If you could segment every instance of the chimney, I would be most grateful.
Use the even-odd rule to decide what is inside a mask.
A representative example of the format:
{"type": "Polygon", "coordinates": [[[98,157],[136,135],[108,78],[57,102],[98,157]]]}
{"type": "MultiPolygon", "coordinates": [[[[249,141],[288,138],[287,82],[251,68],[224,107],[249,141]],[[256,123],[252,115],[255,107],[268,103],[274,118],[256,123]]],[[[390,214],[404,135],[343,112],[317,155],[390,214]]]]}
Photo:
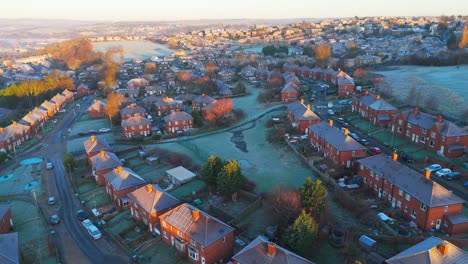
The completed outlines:
{"type": "Polygon", "coordinates": [[[392,160],[397,161],[398,157],[398,153],[397,152],[393,152],[392,156],[392,160]]]}
{"type": "Polygon", "coordinates": [[[333,126],[333,120],[331,119],[329,119],[329,125],[332,126],[333,126]]]}
{"type": "Polygon", "coordinates": [[[90,138],[91,142],[95,142],[96,140],[95,136],[93,134],[90,138]]]}
{"type": "Polygon", "coordinates": [[[32,116],[32,112],[31,111],[28,113],[31,117],[32,116]]]}
{"type": "Polygon", "coordinates": [[[304,104],[304,100],[305,99],[301,98],[300,103],[303,104],[304,104]]]}
{"type": "Polygon", "coordinates": [[[307,110],[310,110],[310,104],[307,104],[307,110]]]}
{"type": "Polygon", "coordinates": [[[200,215],[200,211],[197,209],[196,209],[192,211],[192,216],[193,220],[197,220],[198,219],[200,215]]]}
{"type": "Polygon", "coordinates": [[[413,109],[413,113],[415,116],[418,112],[418,107],[414,107],[413,109]]]}
{"type": "Polygon", "coordinates": [[[201,96],[204,97],[206,96],[203,92],[201,96]]]}
{"type": "Polygon", "coordinates": [[[267,251],[268,249],[268,254],[269,256],[273,256],[276,250],[276,244],[272,242],[268,242],[267,251]]]}
{"type": "Polygon", "coordinates": [[[17,124],[16,120],[15,122],[14,120],[12,124],[14,125],[12,126],[14,126],[18,125],[17,124]]]}
{"type": "Polygon", "coordinates": [[[380,95],[376,95],[376,99],[377,101],[380,100],[381,96],[380,95]]]}
{"type": "Polygon", "coordinates": [[[157,213],[156,212],[152,212],[151,215],[152,218],[157,218],[157,213]]]}
{"type": "Polygon", "coordinates": [[[348,128],[344,128],[343,134],[344,133],[346,135],[348,135],[349,131],[349,129],[348,128]]]}
{"type": "Polygon", "coordinates": [[[449,244],[447,241],[445,241],[441,242],[438,246],[438,250],[439,249],[441,254],[444,256],[446,256],[448,254],[448,250],[449,244]]]}
{"type": "Polygon", "coordinates": [[[94,103],[97,103],[97,99],[94,99],[94,103]]]}
{"type": "Polygon", "coordinates": [[[122,173],[123,172],[123,168],[124,167],[121,166],[117,167],[117,170],[118,174],[122,173]]]}
{"type": "Polygon", "coordinates": [[[367,90],[365,90],[365,95],[369,95],[369,91],[367,90]]]}
{"type": "Polygon", "coordinates": [[[4,128],[2,127],[0,127],[0,133],[4,133],[4,128]]]}
{"type": "Polygon", "coordinates": [[[428,179],[430,179],[431,175],[431,171],[430,170],[426,170],[425,173],[425,177],[428,179]]]}
{"type": "Polygon", "coordinates": [[[154,189],[153,188],[152,184],[148,184],[145,186],[147,193],[152,193],[150,192],[154,189]]]}
{"type": "Polygon", "coordinates": [[[444,120],[443,119],[442,115],[438,115],[436,119],[436,122],[440,123],[444,120]]]}
{"type": "Polygon", "coordinates": [[[34,109],[34,111],[38,111],[38,107],[36,106],[34,109]]]}

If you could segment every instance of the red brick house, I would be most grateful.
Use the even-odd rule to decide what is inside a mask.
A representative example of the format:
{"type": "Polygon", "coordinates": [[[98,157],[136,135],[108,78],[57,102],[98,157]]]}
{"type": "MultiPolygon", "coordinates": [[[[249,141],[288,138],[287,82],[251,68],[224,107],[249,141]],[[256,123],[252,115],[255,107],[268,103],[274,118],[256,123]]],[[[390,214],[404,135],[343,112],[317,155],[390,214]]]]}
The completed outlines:
{"type": "Polygon", "coordinates": [[[215,102],[216,100],[209,96],[204,94],[201,95],[196,97],[192,100],[192,106],[193,110],[202,111],[208,106],[215,102]]]}
{"type": "Polygon", "coordinates": [[[297,101],[298,96],[299,92],[298,93],[299,88],[292,82],[288,83],[287,83],[283,88],[281,92],[281,101],[284,103],[290,103],[296,101],[297,101]]]}
{"type": "Polygon", "coordinates": [[[95,94],[96,92],[96,90],[90,90],[88,86],[83,84],[79,84],[81,85],[77,88],[77,93],[78,97],[86,96],[88,95],[95,94]]]}
{"type": "Polygon", "coordinates": [[[181,255],[186,255],[191,263],[196,264],[205,264],[219,262],[223,263],[227,262],[232,255],[234,242],[234,228],[204,212],[203,212],[189,204],[185,203],[175,208],[160,216],[160,220],[162,232],[161,237],[168,244],[174,246],[181,255]]]}
{"type": "Polygon", "coordinates": [[[244,78],[251,80],[255,79],[255,75],[257,71],[258,70],[250,65],[248,65],[241,69],[241,73],[244,78]]]}
{"type": "Polygon", "coordinates": [[[343,72],[339,72],[342,73],[344,73],[345,76],[341,76],[340,73],[337,78],[338,94],[339,97],[345,97],[350,95],[354,92],[355,86],[355,84],[352,78],[343,72]]]}
{"type": "Polygon", "coordinates": [[[165,125],[165,129],[166,133],[171,134],[176,133],[179,131],[187,131],[193,128],[193,117],[189,114],[183,111],[178,111],[180,112],[173,112],[170,114],[164,117],[165,125]]]}
{"type": "Polygon", "coordinates": [[[338,166],[344,168],[351,168],[357,159],[365,157],[367,148],[362,145],[347,134],[347,130],[343,133],[333,126],[327,122],[323,121],[317,124],[309,126],[309,130],[308,139],[313,147],[324,154],[325,158],[331,161],[338,166]]]}
{"type": "Polygon", "coordinates": [[[366,93],[362,95],[358,95],[354,97],[353,101],[351,106],[352,112],[358,113],[363,119],[367,120],[373,124],[379,126],[387,126],[393,118],[393,116],[397,113],[398,109],[381,98],[380,95],[376,95],[369,93],[366,89],[366,93]]]}
{"type": "Polygon", "coordinates": [[[310,110],[310,105],[305,106],[302,99],[300,102],[298,101],[287,105],[287,115],[293,127],[296,128],[299,134],[308,134],[308,127],[315,124],[319,123],[320,119],[314,112],[310,110]]]}
{"type": "Polygon", "coordinates": [[[13,227],[13,222],[11,210],[11,206],[9,205],[0,205],[0,234],[5,234],[10,232],[10,231],[13,227]]]}
{"type": "Polygon", "coordinates": [[[29,126],[30,131],[31,135],[36,134],[42,125],[44,121],[43,116],[36,112],[31,111],[23,117],[18,123],[22,125],[29,126]]]}
{"type": "Polygon", "coordinates": [[[90,162],[92,173],[95,178],[96,182],[101,186],[105,185],[104,175],[114,169],[122,165],[122,164],[116,155],[112,152],[101,150],[99,154],[91,157],[90,162]]]}
{"type": "Polygon", "coordinates": [[[234,260],[234,264],[253,264],[266,263],[289,264],[312,264],[314,263],[272,242],[269,242],[267,238],[262,236],[258,236],[257,238],[250,243],[235,255],[231,258],[234,260]]]}
{"type": "Polygon", "coordinates": [[[154,106],[155,112],[157,116],[164,116],[175,111],[179,111],[182,107],[182,103],[179,101],[173,99],[166,96],[167,97],[161,98],[158,100],[154,101],[154,106]]]}
{"type": "Polygon", "coordinates": [[[466,216],[462,213],[455,213],[451,214],[444,214],[443,220],[443,224],[441,227],[441,229],[444,233],[454,235],[463,234],[467,234],[468,232],[468,217],[466,216]]]}
{"type": "Polygon", "coordinates": [[[53,117],[58,109],[56,105],[52,103],[47,100],[46,100],[38,107],[41,109],[47,112],[47,117],[53,117]]]}
{"type": "Polygon", "coordinates": [[[315,67],[311,69],[310,78],[314,80],[322,80],[322,73],[323,75],[322,69],[318,67],[315,67]]]}
{"type": "Polygon", "coordinates": [[[0,150],[3,150],[7,152],[15,151],[16,147],[22,144],[26,140],[30,139],[30,127],[26,125],[20,124],[15,121],[14,120],[12,124],[4,128],[0,128],[0,150]]]}
{"type": "Polygon", "coordinates": [[[143,221],[143,223],[149,227],[149,231],[153,233],[161,233],[156,227],[160,223],[159,216],[181,204],[181,202],[177,199],[163,190],[157,185],[148,184],[128,194],[129,202],[132,216],[138,221],[143,221]]]}
{"type": "Polygon", "coordinates": [[[435,116],[422,112],[416,107],[412,110],[408,110],[397,113],[392,121],[392,132],[396,135],[407,139],[425,148],[430,151],[449,158],[454,158],[462,156],[466,151],[468,144],[468,131],[464,130],[448,120],[444,120],[441,115],[435,116]]]}
{"type": "Polygon", "coordinates": [[[255,73],[255,76],[256,80],[260,80],[264,81],[268,79],[269,75],[269,71],[267,69],[263,68],[258,68],[255,73]]]}
{"type": "Polygon", "coordinates": [[[99,100],[97,100],[95,99],[92,105],[89,107],[88,112],[91,118],[101,118],[105,117],[105,103],[99,100]]]}
{"type": "Polygon", "coordinates": [[[127,106],[120,110],[121,118],[123,120],[136,116],[147,117],[147,114],[144,108],[133,103],[127,106]]]}
{"type": "Polygon", "coordinates": [[[267,83],[271,85],[276,85],[280,86],[285,84],[285,82],[284,78],[279,69],[274,69],[270,71],[268,76],[267,83]]]}
{"type": "Polygon", "coordinates": [[[286,73],[292,73],[297,74],[298,72],[299,66],[291,62],[287,62],[283,64],[283,71],[286,73]]]}
{"type": "Polygon", "coordinates": [[[450,192],[439,184],[430,180],[430,173],[426,173],[427,177],[396,161],[397,159],[397,153],[390,157],[381,154],[358,160],[359,168],[357,174],[363,178],[363,186],[370,189],[379,198],[386,202],[394,208],[401,209],[404,215],[408,220],[413,222],[420,228],[425,231],[433,228],[437,230],[441,228],[442,222],[445,214],[449,214],[460,213],[463,205],[464,201],[450,192]]]}
{"type": "Polygon", "coordinates": [[[92,135],[89,139],[83,142],[86,154],[88,159],[88,163],[91,164],[91,157],[92,157],[100,153],[102,150],[105,151],[111,152],[112,150],[111,148],[105,139],[92,135]]]}
{"type": "Polygon", "coordinates": [[[297,75],[303,78],[310,78],[312,74],[311,75],[311,70],[310,68],[306,66],[301,66],[303,67],[298,68],[297,74],[299,74],[297,75]]]}
{"type": "Polygon", "coordinates": [[[72,101],[74,97],[74,93],[70,91],[67,89],[65,89],[62,93],[62,95],[66,98],[67,102],[68,102],[72,101]]]}
{"type": "Polygon", "coordinates": [[[135,172],[129,168],[120,166],[103,175],[104,176],[106,189],[107,194],[117,203],[119,207],[127,207],[129,204],[129,200],[127,194],[132,192],[146,184],[146,181],[142,178],[135,172]]]}
{"type": "Polygon", "coordinates": [[[151,133],[151,123],[147,118],[140,116],[135,116],[122,120],[121,124],[122,130],[122,137],[127,138],[131,138],[137,136],[143,136],[145,137],[150,135],[151,133]]]}

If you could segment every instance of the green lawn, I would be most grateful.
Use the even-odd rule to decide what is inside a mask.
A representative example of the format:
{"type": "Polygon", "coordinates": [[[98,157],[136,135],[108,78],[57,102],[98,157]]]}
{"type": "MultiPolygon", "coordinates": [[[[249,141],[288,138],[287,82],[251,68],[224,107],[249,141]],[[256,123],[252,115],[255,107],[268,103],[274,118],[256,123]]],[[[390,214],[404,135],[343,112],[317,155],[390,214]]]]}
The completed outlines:
{"type": "Polygon", "coordinates": [[[162,263],[181,264],[190,264],[186,257],[183,257],[177,254],[176,249],[168,245],[164,241],[160,240],[154,243],[154,244],[144,251],[140,253],[140,259],[139,263],[151,263],[158,264],[162,263]]]}
{"type": "Polygon", "coordinates": [[[205,184],[203,181],[199,180],[194,180],[190,182],[185,184],[178,188],[172,191],[170,191],[170,194],[179,199],[189,199],[192,193],[192,191],[194,191],[198,190],[204,186],[205,184]]]}
{"type": "Polygon", "coordinates": [[[106,229],[108,231],[114,235],[116,236],[120,233],[128,228],[137,224],[130,216],[130,210],[126,210],[126,211],[120,213],[107,222],[106,229]]]}

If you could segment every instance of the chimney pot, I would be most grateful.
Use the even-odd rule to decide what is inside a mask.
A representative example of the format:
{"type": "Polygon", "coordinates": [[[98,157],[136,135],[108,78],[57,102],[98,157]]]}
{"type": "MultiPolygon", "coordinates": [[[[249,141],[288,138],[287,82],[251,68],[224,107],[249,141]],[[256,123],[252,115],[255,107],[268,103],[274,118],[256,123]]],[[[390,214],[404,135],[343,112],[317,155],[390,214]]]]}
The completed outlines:
{"type": "Polygon", "coordinates": [[[302,105],[303,103],[304,105],[304,99],[302,97],[300,101],[302,105]]]}
{"type": "Polygon", "coordinates": [[[380,100],[381,96],[380,95],[376,95],[376,99],[377,101],[380,100]]]}
{"type": "Polygon", "coordinates": [[[200,212],[198,209],[196,209],[192,211],[192,216],[193,220],[197,220],[199,218],[200,212]]]}
{"type": "Polygon", "coordinates": [[[344,128],[343,134],[344,133],[346,135],[348,135],[349,131],[349,129],[348,128],[344,128]]]}
{"type": "Polygon", "coordinates": [[[120,166],[118,168],[117,166],[117,171],[119,174],[123,172],[123,168],[124,167],[120,166]]]}
{"type": "Polygon", "coordinates": [[[367,89],[365,92],[365,95],[369,95],[369,91],[367,89]]]}
{"type": "Polygon", "coordinates": [[[307,104],[307,110],[310,110],[310,106],[311,108],[310,104],[307,104]]]}
{"type": "Polygon", "coordinates": [[[425,173],[425,177],[428,179],[430,179],[431,175],[431,171],[430,170],[426,170],[425,173]]]}
{"type": "Polygon", "coordinates": [[[13,121],[13,126],[16,126],[17,124],[17,122],[15,121],[13,121]]]}
{"type": "Polygon", "coordinates": [[[153,186],[151,184],[147,184],[146,186],[146,190],[149,194],[153,189],[153,186]]]}
{"type": "Polygon", "coordinates": [[[157,217],[157,213],[156,212],[152,212],[151,215],[152,218],[156,218],[157,217]]]}
{"type": "Polygon", "coordinates": [[[415,116],[418,112],[418,107],[414,107],[413,109],[413,113],[415,116]]]}
{"type": "Polygon", "coordinates": [[[392,156],[392,160],[397,161],[398,157],[398,153],[397,152],[393,152],[392,156]]]}
{"type": "Polygon", "coordinates": [[[276,250],[276,244],[272,242],[269,242],[267,248],[268,246],[268,254],[269,256],[273,256],[276,250]]]}
{"type": "Polygon", "coordinates": [[[332,126],[333,126],[333,120],[331,119],[329,119],[329,125],[332,126]]]}
{"type": "Polygon", "coordinates": [[[101,157],[105,156],[105,151],[103,150],[100,151],[100,155],[101,157]]]}
{"type": "Polygon", "coordinates": [[[443,256],[446,256],[448,254],[448,250],[449,244],[447,241],[445,241],[441,242],[438,246],[438,248],[443,256]]]}
{"type": "Polygon", "coordinates": [[[0,127],[0,133],[4,133],[4,128],[2,127],[0,127]]]}
{"type": "Polygon", "coordinates": [[[96,140],[95,136],[93,134],[90,138],[91,142],[95,142],[96,140]]]}

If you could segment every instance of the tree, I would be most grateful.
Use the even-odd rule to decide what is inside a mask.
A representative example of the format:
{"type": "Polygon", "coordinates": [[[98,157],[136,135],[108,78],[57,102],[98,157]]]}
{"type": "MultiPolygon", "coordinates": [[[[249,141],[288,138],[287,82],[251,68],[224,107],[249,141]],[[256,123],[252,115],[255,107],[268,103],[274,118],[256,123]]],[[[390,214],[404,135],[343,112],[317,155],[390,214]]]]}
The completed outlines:
{"type": "Polygon", "coordinates": [[[327,189],[322,184],[320,180],[312,181],[311,177],[307,177],[307,178],[303,185],[299,189],[301,197],[301,201],[304,209],[309,213],[313,215],[317,216],[323,208],[325,204],[325,200],[327,193],[327,189]]]}
{"type": "Polygon", "coordinates": [[[462,32],[461,39],[460,37],[459,45],[458,45],[460,49],[464,49],[468,44],[468,26],[466,23],[465,25],[462,32]]]}
{"type": "Polygon", "coordinates": [[[447,41],[447,48],[450,49],[456,49],[457,47],[457,38],[455,34],[453,33],[455,32],[451,32],[449,37],[447,41]]]}
{"type": "Polygon", "coordinates": [[[105,113],[109,119],[110,125],[112,128],[112,118],[116,116],[119,112],[119,103],[120,99],[118,94],[114,93],[110,93],[107,95],[106,102],[104,109],[105,113]]]}
{"type": "Polygon", "coordinates": [[[62,162],[65,168],[71,170],[73,170],[76,165],[76,162],[73,155],[69,153],[68,153],[64,155],[62,162]]]}
{"type": "Polygon", "coordinates": [[[214,156],[210,156],[207,162],[203,167],[201,171],[201,176],[204,181],[209,185],[215,186],[217,184],[217,180],[218,176],[223,168],[223,162],[220,157],[214,156]]]}
{"type": "Polygon", "coordinates": [[[303,49],[303,54],[306,55],[310,57],[314,57],[315,53],[314,48],[314,44],[316,44],[312,41],[310,41],[303,49]]]}
{"type": "Polygon", "coordinates": [[[222,98],[222,99],[215,101],[217,102],[212,103],[210,107],[207,107],[204,115],[205,119],[206,120],[210,122],[216,122],[216,121],[221,119],[222,118],[226,116],[224,115],[231,113],[233,105],[232,100],[231,98],[222,98]]]}
{"type": "Polygon", "coordinates": [[[147,74],[153,74],[157,72],[157,68],[155,63],[146,63],[144,67],[144,73],[147,74]]]}
{"type": "Polygon", "coordinates": [[[185,70],[181,71],[180,71],[178,75],[178,80],[182,82],[189,82],[191,78],[191,73],[189,71],[185,70]]]}
{"type": "Polygon", "coordinates": [[[195,110],[194,109],[191,113],[191,115],[193,118],[193,122],[195,126],[196,127],[201,127],[203,124],[203,120],[201,116],[199,111],[195,110]]]}
{"type": "Polygon", "coordinates": [[[205,73],[207,74],[211,74],[211,75],[215,74],[218,69],[218,68],[215,63],[211,61],[212,62],[208,62],[205,66],[205,73]]]}
{"type": "Polygon", "coordinates": [[[315,58],[323,67],[324,63],[331,54],[331,46],[325,42],[321,41],[316,47],[314,53],[315,51],[315,58]]]}
{"type": "Polygon", "coordinates": [[[283,230],[289,225],[297,218],[301,211],[302,207],[300,194],[297,190],[293,189],[289,189],[282,187],[278,186],[273,190],[272,199],[272,205],[273,209],[276,214],[279,221],[279,225],[281,230],[283,230]]]}
{"type": "Polygon", "coordinates": [[[273,56],[277,53],[277,49],[273,46],[271,45],[269,45],[262,48],[262,53],[266,56],[273,56]]]}
{"type": "Polygon", "coordinates": [[[226,197],[231,197],[235,193],[239,191],[243,184],[244,178],[241,172],[241,169],[237,161],[231,160],[226,163],[219,174],[217,180],[217,189],[220,193],[226,197]]]}
{"type": "Polygon", "coordinates": [[[303,256],[309,253],[313,245],[317,238],[318,230],[317,225],[312,217],[303,210],[302,210],[301,214],[297,217],[293,224],[287,228],[283,236],[282,240],[286,247],[291,249],[293,251],[298,253],[303,256]]]}

